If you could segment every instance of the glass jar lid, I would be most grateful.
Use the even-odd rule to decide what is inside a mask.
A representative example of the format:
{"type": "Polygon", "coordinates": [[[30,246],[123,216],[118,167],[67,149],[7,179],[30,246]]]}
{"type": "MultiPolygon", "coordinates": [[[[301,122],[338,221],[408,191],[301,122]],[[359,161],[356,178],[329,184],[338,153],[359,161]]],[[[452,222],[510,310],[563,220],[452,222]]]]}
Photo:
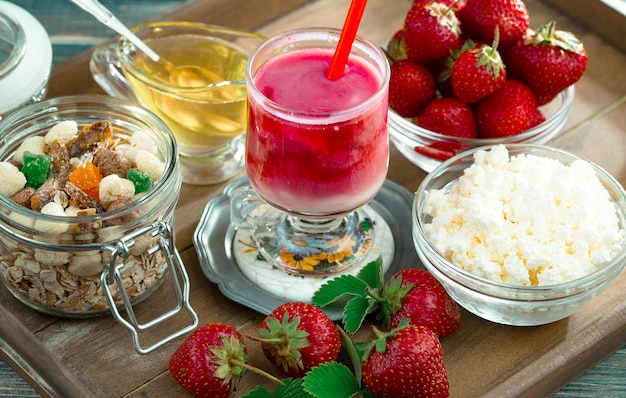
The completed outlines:
{"type": "Polygon", "coordinates": [[[23,57],[26,49],[26,37],[21,25],[11,16],[0,11],[0,76],[5,76],[17,66],[23,57]]]}
{"type": "Polygon", "coordinates": [[[4,115],[22,105],[33,101],[42,99],[45,93],[52,62],[52,46],[48,35],[44,28],[38,20],[23,8],[4,0],[0,0],[0,91],[3,95],[0,99],[0,116],[4,115]]]}

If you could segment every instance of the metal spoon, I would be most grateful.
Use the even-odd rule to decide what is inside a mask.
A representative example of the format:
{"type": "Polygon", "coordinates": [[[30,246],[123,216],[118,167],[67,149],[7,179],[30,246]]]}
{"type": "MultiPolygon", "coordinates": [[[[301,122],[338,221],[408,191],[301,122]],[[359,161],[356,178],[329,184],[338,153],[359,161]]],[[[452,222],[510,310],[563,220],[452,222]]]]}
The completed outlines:
{"type": "Polygon", "coordinates": [[[180,86],[186,87],[197,88],[204,87],[225,80],[211,71],[206,69],[191,65],[175,65],[168,61],[162,58],[157,54],[115,17],[115,15],[96,0],[70,0],[104,24],[128,40],[149,57],[153,61],[162,65],[168,72],[171,82],[180,86]]]}
{"type": "Polygon", "coordinates": [[[122,23],[117,19],[113,13],[96,0],[70,0],[84,10],[93,16],[101,22],[128,40],[148,56],[153,62],[158,62],[160,58],[156,53],[135,35],[122,23]]]}

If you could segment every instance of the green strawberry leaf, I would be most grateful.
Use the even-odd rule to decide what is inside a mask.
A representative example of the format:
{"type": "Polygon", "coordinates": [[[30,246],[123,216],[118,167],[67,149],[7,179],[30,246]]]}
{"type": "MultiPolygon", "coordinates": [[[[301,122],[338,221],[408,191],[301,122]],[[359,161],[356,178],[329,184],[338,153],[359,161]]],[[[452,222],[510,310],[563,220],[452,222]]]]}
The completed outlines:
{"type": "Polygon", "coordinates": [[[263,387],[259,386],[256,387],[258,388],[256,388],[245,395],[241,398],[273,398],[273,396],[270,391],[263,387]]]}
{"type": "Polygon", "coordinates": [[[354,333],[359,330],[366,315],[371,311],[377,308],[380,301],[380,296],[384,280],[384,275],[382,271],[382,260],[379,256],[379,258],[367,264],[356,276],[352,275],[343,275],[332,279],[323,284],[314,294],[312,298],[313,304],[319,307],[324,307],[338,301],[347,301],[343,314],[344,318],[343,321],[347,332],[354,333]]]}
{"type": "Polygon", "coordinates": [[[352,275],[344,275],[331,279],[322,285],[314,294],[312,298],[313,304],[319,307],[324,307],[338,301],[345,300],[355,296],[362,297],[367,296],[369,291],[377,291],[383,286],[384,278],[382,271],[382,259],[380,258],[367,264],[356,276],[352,275]]]}
{"type": "Polygon", "coordinates": [[[324,307],[335,302],[347,299],[356,296],[365,296],[367,285],[364,281],[352,275],[343,275],[332,279],[322,285],[314,294],[312,298],[313,304],[319,307],[324,307]]]}
{"type": "Polygon", "coordinates": [[[291,378],[283,380],[285,384],[282,386],[277,386],[274,392],[274,398],[313,398],[313,396],[307,392],[304,388],[303,379],[292,379],[291,378]]]}
{"type": "Polygon", "coordinates": [[[400,310],[403,299],[414,286],[414,284],[409,283],[402,287],[403,278],[402,280],[402,275],[398,275],[387,281],[380,294],[380,299],[379,306],[380,312],[376,315],[376,319],[382,322],[385,328],[388,328],[390,324],[390,320],[392,315],[400,310]]]}
{"type": "Polygon", "coordinates": [[[380,289],[384,284],[384,274],[382,271],[382,258],[378,257],[375,261],[368,263],[358,274],[358,278],[366,283],[370,289],[380,289]]]}
{"type": "Polygon", "coordinates": [[[362,375],[362,361],[363,363],[362,353],[357,344],[355,344],[342,328],[338,328],[342,339],[343,346],[347,353],[354,371],[355,376],[359,385],[361,385],[362,375]]]}
{"type": "Polygon", "coordinates": [[[354,375],[347,366],[337,362],[329,362],[314,368],[305,375],[303,385],[305,391],[318,398],[344,398],[353,396],[361,390],[358,382],[354,375]]]}
{"type": "Polygon", "coordinates": [[[303,379],[296,379],[288,378],[283,380],[284,384],[276,387],[273,394],[269,392],[266,388],[259,386],[242,397],[243,398],[316,398],[304,390],[303,379]]]}
{"type": "Polygon", "coordinates": [[[345,329],[348,333],[353,334],[357,332],[361,326],[366,316],[373,308],[377,307],[376,301],[372,300],[368,297],[354,297],[345,305],[343,313],[343,321],[345,329]]]}

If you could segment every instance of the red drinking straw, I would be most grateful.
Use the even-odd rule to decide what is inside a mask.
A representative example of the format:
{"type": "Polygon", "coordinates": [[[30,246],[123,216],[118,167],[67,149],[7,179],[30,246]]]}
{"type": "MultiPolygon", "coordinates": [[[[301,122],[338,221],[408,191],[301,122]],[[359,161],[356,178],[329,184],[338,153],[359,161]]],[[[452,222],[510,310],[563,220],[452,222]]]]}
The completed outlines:
{"type": "Polygon", "coordinates": [[[352,0],[338,43],[336,50],[327,75],[328,79],[335,80],[342,76],[353,43],[366,5],[367,0],[352,0]]]}

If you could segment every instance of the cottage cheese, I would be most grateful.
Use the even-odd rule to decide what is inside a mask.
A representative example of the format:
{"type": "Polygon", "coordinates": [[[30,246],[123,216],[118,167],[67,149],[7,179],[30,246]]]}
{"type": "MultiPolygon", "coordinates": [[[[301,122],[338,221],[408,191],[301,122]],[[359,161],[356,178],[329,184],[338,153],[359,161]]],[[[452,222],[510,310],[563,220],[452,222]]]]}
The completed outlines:
{"type": "Polygon", "coordinates": [[[440,252],[456,265],[479,276],[493,281],[525,286],[552,285],[575,279],[600,269],[612,259],[623,245],[625,237],[624,230],[620,228],[616,210],[608,194],[589,163],[581,160],[567,166],[556,160],[532,155],[519,155],[510,157],[506,147],[499,145],[488,151],[477,151],[474,156],[474,164],[466,169],[455,185],[449,190],[433,190],[426,193],[424,212],[432,216],[432,222],[424,226],[426,234],[440,252]]]}

